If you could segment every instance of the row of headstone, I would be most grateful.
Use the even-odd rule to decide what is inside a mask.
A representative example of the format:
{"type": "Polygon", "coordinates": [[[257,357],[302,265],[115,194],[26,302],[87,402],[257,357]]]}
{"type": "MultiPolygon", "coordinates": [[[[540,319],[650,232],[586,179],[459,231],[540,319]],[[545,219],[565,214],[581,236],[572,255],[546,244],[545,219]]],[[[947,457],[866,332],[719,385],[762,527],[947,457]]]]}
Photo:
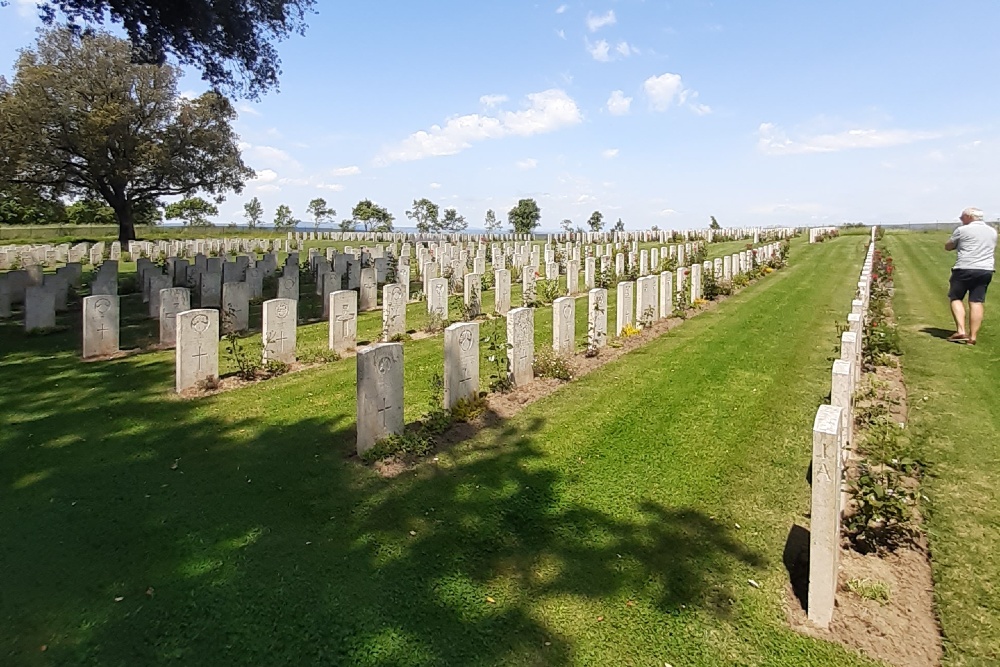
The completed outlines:
{"type": "Polygon", "coordinates": [[[864,323],[868,308],[876,231],[873,227],[868,252],[863,263],[855,297],[848,317],[849,327],[841,335],[841,358],[833,363],[831,378],[831,404],[818,407],[813,425],[812,438],[812,484],[810,526],[808,616],[811,621],[824,628],[829,627],[833,617],[838,580],[840,540],[842,513],[846,498],[845,464],[854,446],[854,408],[853,397],[859,386],[861,375],[864,323]]]}

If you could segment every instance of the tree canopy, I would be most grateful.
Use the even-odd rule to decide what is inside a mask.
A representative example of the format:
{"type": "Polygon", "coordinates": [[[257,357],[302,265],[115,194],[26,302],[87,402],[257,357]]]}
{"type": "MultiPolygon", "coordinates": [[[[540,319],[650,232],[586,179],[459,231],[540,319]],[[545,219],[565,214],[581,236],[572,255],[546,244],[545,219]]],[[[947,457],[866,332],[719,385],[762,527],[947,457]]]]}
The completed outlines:
{"type": "Polygon", "coordinates": [[[539,208],[535,200],[531,198],[519,199],[518,204],[509,211],[508,218],[514,233],[530,233],[539,226],[541,213],[539,208]]]}
{"type": "Polygon", "coordinates": [[[314,229],[318,230],[321,223],[331,221],[336,215],[336,211],[328,206],[326,200],[322,198],[315,198],[307,205],[307,210],[314,220],[314,229]]]}
{"type": "Polygon", "coordinates": [[[721,226],[716,219],[714,215],[710,217],[710,229],[715,230],[720,230],[721,226]]]}
{"type": "Polygon", "coordinates": [[[456,208],[450,208],[445,210],[439,226],[439,231],[449,233],[457,233],[465,230],[468,226],[465,217],[458,214],[456,208]]]}
{"type": "Polygon", "coordinates": [[[134,240],[137,211],[157,206],[161,197],[206,192],[221,201],[224,191],[241,192],[244,182],[255,173],[243,163],[231,123],[237,117],[228,99],[212,91],[192,100],[180,98],[177,91],[178,70],[170,66],[135,64],[130,43],[103,32],[80,36],[64,29],[42,32],[34,49],[23,49],[16,63],[13,83],[0,91],[0,168],[0,190],[12,184],[30,187],[49,199],[64,196],[104,199],[117,215],[120,241],[134,240]]]}
{"type": "Polygon", "coordinates": [[[212,226],[208,216],[218,216],[218,207],[200,197],[189,197],[168,205],[165,210],[166,219],[180,219],[185,226],[212,226]]]}
{"type": "Polygon", "coordinates": [[[587,222],[589,227],[592,232],[600,232],[603,227],[603,214],[599,211],[594,210],[587,222]]]}
{"type": "Polygon", "coordinates": [[[625,226],[621,218],[619,218],[612,228],[612,231],[617,232],[625,232],[625,226]]]}
{"type": "Polygon", "coordinates": [[[247,220],[248,228],[253,229],[257,228],[261,224],[263,217],[263,207],[257,196],[244,204],[244,216],[247,220]]]}
{"type": "Polygon", "coordinates": [[[488,209],[486,213],[484,222],[486,231],[493,233],[497,232],[503,225],[502,221],[497,219],[496,215],[493,209],[488,209]]]}
{"type": "Polygon", "coordinates": [[[282,204],[276,208],[274,218],[273,224],[276,229],[285,228],[293,228],[297,226],[297,221],[294,217],[292,211],[289,206],[282,204]]]}
{"type": "Polygon", "coordinates": [[[392,232],[394,216],[386,209],[372,202],[371,200],[366,199],[359,202],[352,211],[352,219],[362,224],[367,232],[392,232]]]}
{"type": "Polygon", "coordinates": [[[151,0],[40,0],[38,4],[43,21],[50,26],[65,21],[78,35],[108,22],[121,25],[131,41],[135,62],[163,65],[170,56],[182,65],[189,65],[200,70],[203,78],[214,88],[256,99],[262,93],[277,86],[280,73],[280,60],[273,44],[293,34],[304,34],[306,16],[314,11],[315,0],[173,0],[166,2],[151,0]]]}
{"type": "Polygon", "coordinates": [[[426,198],[422,198],[413,202],[412,208],[406,212],[406,216],[414,222],[418,232],[423,233],[428,233],[437,230],[440,222],[439,217],[440,210],[438,205],[426,198]]]}

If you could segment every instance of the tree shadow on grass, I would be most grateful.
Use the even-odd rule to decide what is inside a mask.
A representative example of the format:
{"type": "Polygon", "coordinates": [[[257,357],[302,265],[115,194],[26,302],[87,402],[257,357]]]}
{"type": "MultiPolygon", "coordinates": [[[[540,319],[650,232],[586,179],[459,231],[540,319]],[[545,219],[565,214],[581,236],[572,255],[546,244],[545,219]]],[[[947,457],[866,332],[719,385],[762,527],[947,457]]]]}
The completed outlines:
{"type": "Polygon", "coordinates": [[[392,480],[384,480],[352,459],[354,418],[342,410],[327,416],[275,407],[284,394],[305,397],[320,376],[292,378],[271,389],[189,401],[166,398],[173,371],[169,362],[136,359],[84,364],[70,354],[20,355],[0,372],[6,430],[0,442],[5,464],[0,473],[0,572],[4,572],[0,616],[10,621],[0,642],[0,661],[12,664],[136,665],[176,661],[182,665],[263,664],[440,665],[567,664],[573,661],[575,636],[560,634],[538,602],[556,599],[583,623],[591,621],[589,607],[631,598],[667,614],[691,608],[724,618],[730,613],[734,569],[764,566],[763,558],[744,547],[728,528],[694,508],[644,502],[637,507],[596,509],[565,494],[569,479],[537,444],[546,421],[500,422],[451,454],[446,465],[429,462],[392,480]],[[23,380],[31,383],[32,391],[16,391],[23,380]]]}

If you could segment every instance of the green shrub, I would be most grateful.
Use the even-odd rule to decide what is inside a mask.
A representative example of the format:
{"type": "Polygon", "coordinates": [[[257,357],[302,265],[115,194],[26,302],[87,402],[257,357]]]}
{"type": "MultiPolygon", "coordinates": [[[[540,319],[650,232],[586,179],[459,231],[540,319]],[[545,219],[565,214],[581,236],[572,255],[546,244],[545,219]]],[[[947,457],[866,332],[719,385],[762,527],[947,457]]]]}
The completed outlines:
{"type": "Polygon", "coordinates": [[[544,350],[535,354],[533,365],[533,372],[536,377],[551,378],[567,381],[572,380],[572,371],[567,360],[563,357],[556,355],[552,350],[544,350]]]}

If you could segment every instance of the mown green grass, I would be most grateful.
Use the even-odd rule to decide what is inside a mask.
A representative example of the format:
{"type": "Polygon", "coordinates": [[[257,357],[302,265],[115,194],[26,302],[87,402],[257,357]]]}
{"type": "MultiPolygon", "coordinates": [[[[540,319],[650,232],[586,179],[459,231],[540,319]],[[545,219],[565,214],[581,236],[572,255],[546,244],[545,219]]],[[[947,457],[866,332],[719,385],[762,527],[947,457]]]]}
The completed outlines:
{"type": "MultiPolygon", "coordinates": [[[[839,647],[799,636],[785,628],[782,550],[789,526],[806,521],[811,418],[828,390],[833,323],[849,303],[864,241],[843,239],[811,247],[797,243],[791,265],[655,341],[533,404],[512,418],[393,480],[382,479],[353,459],[354,382],[350,364],[335,363],[205,399],[185,401],[170,396],[173,367],[166,353],[84,364],[54,336],[25,340],[7,324],[0,335],[18,348],[0,361],[3,427],[0,431],[0,572],[5,573],[0,595],[0,662],[25,665],[246,664],[451,665],[614,664],[729,665],[870,665],[839,647]]],[[[440,364],[440,338],[406,343],[407,418],[420,412],[420,385],[440,364]]]]}
{"type": "Polygon", "coordinates": [[[931,469],[924,488],[930,499],[928,525],[937,605],[945,642],[945,662],[951,665],[995,665],[1000,663],[1000,459],[1000,316],[996,286],[987,299],[985,322],[976,347],[955,345],[942,339],[954,330],[947,299],[948,277],[955,255],[942,250],[948,233],[895,233],[886,237],[897,266],[895,303],[904,354],[902,361],[909,398],[911,438],[931,469]]]}

